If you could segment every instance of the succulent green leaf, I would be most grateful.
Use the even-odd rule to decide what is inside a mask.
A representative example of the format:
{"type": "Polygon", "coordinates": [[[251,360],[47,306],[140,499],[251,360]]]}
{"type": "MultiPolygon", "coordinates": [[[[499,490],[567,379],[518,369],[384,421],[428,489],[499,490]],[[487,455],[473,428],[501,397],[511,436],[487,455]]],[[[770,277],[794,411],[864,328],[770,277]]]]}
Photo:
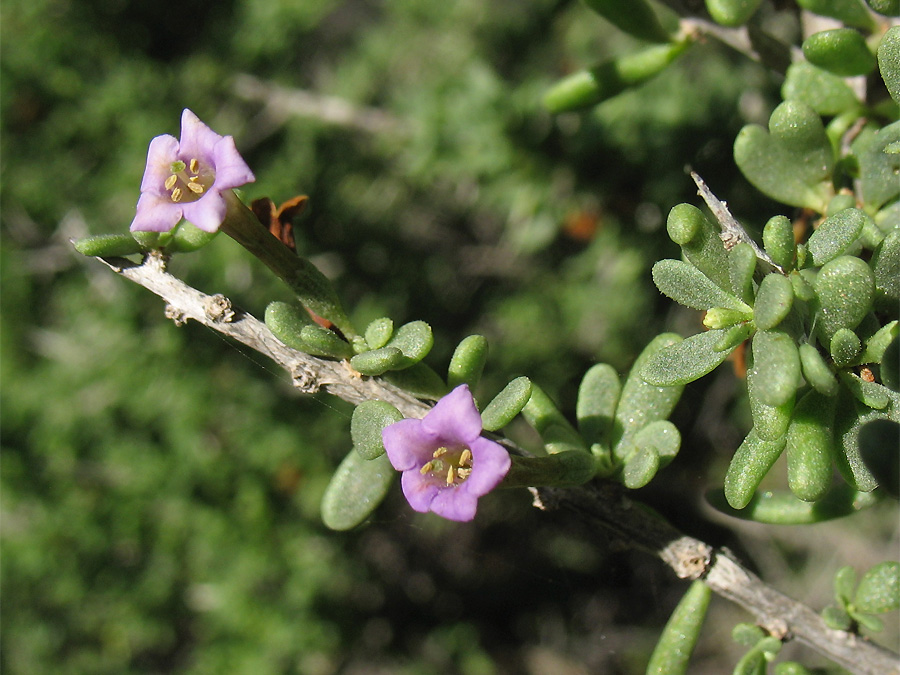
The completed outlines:
{"type": "Polygon", "coordinates": [[[863,576],[856,590],[853,603],[857,609],[869,613],[882,613],[895,610],[900,608],[900,563],[893,561],[887,561],[879,564],[868,570],[863,576]]]}
{"type": "MultiPolygon", "coordinates": [[[[836,464],[845,481],[859,490],[866,492],[873,490],[879,485],[879,481],[869,467],[870,463],[877,466],[880,462],[864,459],[863,452],[868,425],[878,422],[886,422],[900,423],[900,394],[883,387],[891,401],[882,409],[876,409],[863,405],[851,392],[844,388],[841,393],[835,423],[835,429],[837,441],[836,464]]],[[[885,458],[885,448],[890,446],[882,446],[879,450],[877,459],[885,458]]],[[[894,448],[896,448],[896,436],[894,436],[894,448]]]]}
{"type": "Polygon", "coordinates": [[[746,322],[726,328],[719,341],[713,347],[714,350],[720,352],[730,352],[750,337],[754,330],[754,325],[750,322],[746,322]]]}
{"type": "Polygon", "coordinates": [[[625,55],[599,64],[592,69],[579,72],[565,78],[552,87],[544,96],[544,104],[553,114],[593,106],[651,78],[663,70],[679,56],[691,43],[685,39],[677,42],[651,46],[635,53],[625,55]]]}
{"type": "Polygon", "coordinates": [[[565,450],[554,454],[536,457],[513,456],[511,468],[503,481],[503,487],[548,486],[560,487],[582,485],[596,476],[597,464],[593,454],[577,450],[565,450]]]}
{"type": "Polygon", "coordinates": [[[171,240],[166,246],[167,251],[173,253],[179,252],[184,253],[195,251],[211,243],[219,232],[207,232],[198,228],[191,223],[183,220],[173,231],[171,240]]]}
{"type": "Polygon", "coordinates": [[[852,618],[859,624],[859,626],[873,632],[879,632],[883,630],[884,626],[883,621],[876,617],[856,611],[852,611],[851,614],[852,618]]]}
{"type": "Polygon", "coordinates": [[[857,582],[857,577],[855,569],[851,566],[847,565],[842,567],[836,572],[833,583],[835,598],[838,604],[842,606],[848,604],[853,597],[857,582]]]}
{"type": "Polygon", "coordinates": [[[893,320],[883,326],[866,341],[865,349],[860,359],[860,363],[865,364],[880,364],[888,347],[900,337],[900,326],[898,320],[893,320]]]}
{"type": "Polygon", "coordinates": [[[834,456],[834,435],[833,431],[835,404],[836,398],[826,397],[813,390],[802,397],[795,408],[792,421],[788,429],[786,441],[786,451],[788,471],[788,482],[792,493],[800,500],[811,502],[822,499],[831,487],[834,456]]]}
{"type": "Polygon", "coordinates": [[[689,661],[702,629],[711,597],[711,590],[702,580],[694,580],[672,613],[651,656],[646,671],[647,675],[682,675],[688,672],[689,661]]]}
{"type": "Polygon", "coordinates": [[[737,663],[733,671],[733,675],[765,675],[767,666],[767,661],[762,651],[755,649],[751,649],[737,663]]]}
{"type": "Polygon", "coordinates": [[[372,460],[383,454],[385,451],[382,439],[382,432],[384,428],[403,419],[403,415],[392,405],[384,401],[368,400],[361,403],[355,408],[351,418],[351,436],[355,450],[366,460],[372,460]]]}
{"type": "Polygon", "coordinates": [[[743,509],[749,504],[762,480],[784,450],[786,440],[784,436],[775,440],[764,440],[752,429],[737,450],[730,463],[724,481],[724,494],[727,502],[733,509],[743,509]]]}
{"type": "Polygon", "coordinates": [[[761,523],[779,525],[799,525],[816,523],[849,515],[872,506],[879,502],[879,497],[872,493],[858,492],[848,485],[842,484],[834,487],[823,499],[816,502],[801,501],[789,492],[773,490],[758,491],[744,509],[738,510],[731,507],[727,502],[722,492],[718,490],[708,492],[706,496],[708,502],[716,509],[728,515],[742,519],[761,523]]]}
{"type": "Polygon", "coordinates": [[[835,630],[848,631],[852,625],[852,620],[850,616],[844,608],[839,606],[829,606],[822,610],[821,616],[826,625],[835,630]]]}
{"type": "Polygon", "coordinates": [[[900,105],[900,26],[894,26],[885,33],[877,50],[877,58],[881,75],[890,94],[894,101],[900,105]]]}
{"type": "Polygon", "coordinates": [[[865,0],[871,9],[883,15],[893,17],[900,16],[900,0],[865,0]]]}
{"type": "Polygon", "coordinates": [[[851,28],[837,28],[818,32],[808,37],[802,44],[803,54],[809,62],[841,77],[849,77],[867,74],[876,68],[876,60],[861,33],[851,28]]]}
{"type": "Polygon", "coordinates": [[[422,361],[409,367],[405,367],[400,370],[389,370],[382,375],[383,379],[412,395],[418,398],[435,400],[439,399],[448,393],[448,389],[442,378],[429,366],[422,361]]]}
{"type": "Polygon", "coordinates": [[[548,451],[552,453],[559,452],[569,448],[575,448],[587,451],[582,439],[546,393],[536,385],[531,383],[531,394],[521,413],[526,420],[541,436],[548,451]]]}
{"type": "Polygon", "coordinates": [[[861,0],[797,0],[797,4],[813,13],[838,19],[847,25],[870,30],[875,29],[875,23],[861,0]]]}
{"type": "Polygon", "coordinates": [[[887,387],[875,382],[869,382],[856,375],[843,371],[838,374],[842,383],[855,397],[855,398],[868,407],[877,410],[883,410],[891,403],[892,397],[892,392],[887,387]]]}
{"type": "Polygon", "coordinates": [[[684,386],[659,386],[648,383],[643,377],[643,372],[648,362],[652,360],[658,352],[683,340],[680,336],[670,333],[665,333],[657,336],[648,344],[635,361],[624,383],[615,415],[615,419],[611,444],[617,457],[622,458],[618,447],[630,441],[639,430],[652,422],[668,418],[680,398],[684,386]]]}
{"type": "Polygon", "coordinates": [[[795,402],[795,396],[791,396],[781,404],[772,406],[762,402],[759,390],[760,384],[756,369],[751,366],[747,372],[748,399],[754,430],[760,440],[769,441],[783,440],[791,419],[795,402]]]}
{"type": "Polygon", "coordinates": [[[789,219],[781,214],[772,218],[764,225],[762,236],[765,250],[772,260],[786,272],[790,272],[793,266],[796,249],[794,236],[793,225],[789,219]]]}
{"type": "Polygon", "coordinates": [[[661,260],[653,266],[653,281],[662,294],[683,305],[695,309],[709,309],[713,307],[724,307],[741,311],[749,312],[750,308],[731,294],[724,291],[709,279],[705,274],[689,263],[678,260],[661,260]]]}
{"type": "Polygon", "coordinates": [[[738,623],[732,629],[731,636],[733,640],[739,644],[749,647],[753,647],[762,639],[766,636],[765,631],[759,626],[755,624],[745,623],[738,623]]]}
{"type": "Polygon", "coordinates": [[[648,3],[643,0],[637,0],[623,4],[620,0],[584,0],[587,6],[621,30],[637,38],[651,42],[665,43],[669,41],[670,36],[660,22],[656,14],[648,3]]]}
{"type": "Polygon", "coordinates": [[[706,4],[707,10],[714,21],[722,25],[730,27],[735,27],[740,26],[747,22],[756,11],[761,3],[761,0],[706,0],[706,4]]]}
{"type": "Polygon", "coordinates": [[[769,330],[779,325],[789,313],[792,306],[794,295],[792,283],[789,278],[777,273],[772,273],[765,276],[761,281],[753,308],[754,321],[760,330],[769,330]]]}
{"type": "Polygon", "coordinates": [[[400,350],[405,358],[403,367],[407,367],[422,360],[430,351],[433,345],[433,336],[431,328],[428,324],[422,321],[413,321],[402,326],[394,333],[385,348],[395,348],[400,350]]]}
{"type": "Polygon", "coordinates": [[[774,671],[774,675],[813,675],[812,671],[811,671],[801,664],[793,661],[784,661],[776,664],[774,671]]]}
{"type": "Polygon", "coordinates": [[[385,454],[373,460],[365,460],[356,450],[351,450],[339,466],[325,490],[321,505],[322,518],[325,525],[332,530],[342,531],[352,529],[364,521],[378,506],[384,498],[396,473],[385,454]]]}
{"type": "Polygon", "coordinates": [[[859,166],[859,196],[867,211],[871,213],[900,196],[900,182],[897,178],[900,171],[900,154],[886,152],[887,146],[900,140],[900,120],[882,128],[865,127],[851,145],[852,152],[856,156],[859,166]]]}
{"type": "Polygon", "coordinates": [[[393,321],[389,318],[383,317],[373,320],[367,327],[364,335],[368,349],[379,349],[385,346],[393,335],[393,321]]]}
{"type": "Polygon", "coordinates": [[[847,208],[827,218],[813,233],[807,242],[808,251],[814,265],[821,266],[842,254],[854,243],[861,234],[866,223],[870,219],[864,212],[855,208],[847,208]]]}
{"type": "Polygon", "coordinates": [[[673,423],[668,420],[657,420],[642,428],[634,437],[634,443],[636,447],[641,448],[652,447],[656,452],[659,458],[659,467],[662,468],[669,464],[675,457],[680,449],[681,439],[680,433],[673,423]]]}
{"type": "Polygon", "coordinates": [[[401,367],[406,364],[406,360],[401,350],[396,347],[389,346],[355,355],[350,360],[351,367],[362,375],[375,376],[381,375],[390,370],[401,367]]]}
{"type": "Polygon", "coordinates": [[[519,414],[528,402],[532,392],[532,385],[528,377],[520,377],[511,381],[484,409],[481,415],[484,429],[491,431],[496,431],[503,428],[511,422],[515,416],[519,414]]]}
{"type": "Polygon", "coordinates": [[[861,351],[861,341],[853,331],[846,328],[840,328],[833,335],[830,342],[829,348],[833,361],[838,368],[843,368],[855,362],[861,351]]]}
{"type": "Polygon", "coordinates": [[[817,274],[817,270],[807,269],[805,270],[795,271],[790,274],[790,278],[794,289],[794,294],[796,298],[805,302],[811,302],[816,298],[814,284],[817,274]]]}
{"type": "Polygon", "coordinates": [[[651,447],[639,448],[626,459],[623,471],[623,484],[630,489],[637,489],[645,486],[651,481],[660,467],[660,458],[655,448],[651,447]]]}
{"type": "Polygon", "coordinates": [[[748,243],[740,242],[728,252],[728,270],[732,290],[743,302],[749,304],[753,302],[753,280],[758,261],[756,252],[748,243]]]}
{"type": "Polygon", "coordinates": [[[875,292],[875,282],[874,275],[867,263],[855,256],[840,256],[822,266],[816,277],[815,284],[817,299],[816,325],[821,341],[825,344],[830,344],[831,337],[841,328],[854,329],[871,310],[875,292]]]}
{"type": "Polygon", "coordinates": [[[71,241],[75,249],[84,256],[99,257],[114,257],[130,255],[140,253],[143,249],[142,245],[129,234],[106,234],[102,235],[95,235],[71,241]]]}
{"type": "Polygon", "coordinates": [[[769,406],[782,406],[793,397],[800,382],[800,363],[797,345],[791,336],[777,329],[757,332],[752,341],[754,396],[763,404],[769,406]]]}
{"type": "Polygon", "coordinates": [[[897,442],[900,437],[900,423],[887,419],[873,419],[862,424],[859,430],[858,439],[860,456],[864,464],[882,491],[896,499],[900,499],[900,447],[897,442]]]}
{"type": "Polygon", "coordinates": [[[488,356],[488,340],[482,335],[470,335],[462,340],[455,349],[450,361],[447,380],[451,389],[464,383],[469,385],[470,389],[475,389],[479,382],[488,356]]]}
{"type": "Polygon", "coordinates": [[[875,282],[875,301],[878,308],[887,313],[892,313],[896,316],[900,302],[900,229],[895,229],[886,236],[878,246],[874,252],[870,262],[873,271],[875,282]]]}
{"type": "Polygon", "coordinates": [[[838,393],[839,385],[834,373],[816,347],[808,343],[803,343],[798,348],[803,376],[811,386],[825,396],[833,396],[838,393]]]}
{"type": "Polygon", "coordinates": [[[855,93],[841,77],[810,63],[802,61],[789,65],[781,91],[783,99],[796,101],[807,105],[820,115],[838,115],[845,112],[859,110],[860,103],[855,93]]]}
{"type": "Polygon", "coordinates": [[[300,342],[306,346],[302,350],[311,355],[337,359],[349,359],[354,353],[351,345],[341,338],[333,331],[316,324],[302,326],[300,333],[300,342]]]}
{"type": "Polygon", "coordinates": [[[579,431],[589,444],[609,443],[615,412],[622,386],[618,375],[612,366],[603,363],[592,366],[586,373],[579,387],[576,410],[579,431]]]}
{"type": "Polygon", "coordinates": [[[775,199],[794,206],[804,206],[823,213],[832,193],[830,180],[834,165],[833,151],[818,114],[808,105],[798,101],[786,100],[775,109],[770,118],[768,131],[757,125],[746,125],[737,136],[734,146],[734,158],[745,177],[762,192],[775,199]]]}
{"type": "Polygon", "coordinates": [[[730,279],[728,255],[720,235],[720,228],[713,223],[696,207],[690,204],[684,203],[677,205],[670,210],[667,220],[667,231],[671,239],[682,247],[682,252],[687,260],[722,289],[731,292],[733,287],[730,279]]]}
{"type": "Polygon", "coordinates": [[[693,335],[654,354],[643,367],[641,374],[648,384],[663,387],[683,385],[693,381],[709,373],[724,361],[730,352],[716,350],[716,346],[723,337],[728,329],[716,329],[693,335]]]}

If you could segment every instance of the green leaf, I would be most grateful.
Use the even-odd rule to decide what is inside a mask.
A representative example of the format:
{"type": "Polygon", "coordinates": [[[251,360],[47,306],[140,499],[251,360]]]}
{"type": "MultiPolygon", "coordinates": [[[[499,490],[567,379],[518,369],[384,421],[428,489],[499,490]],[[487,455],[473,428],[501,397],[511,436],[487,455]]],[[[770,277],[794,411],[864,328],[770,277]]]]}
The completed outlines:
{"type": "Polygon", "coordinates": [[[834,334],[831,339],[829,346],[829,350],[836,368],[844,368],[855,362],[860,353],[862,347],[861,342],[857,335],[852,331],[846,328],[840,328],[834,334]]]}
{"type": "Polygon", "coordinates": [[[900,15],[900,0],[866,0],[867,3],[874,11],[886,16],[896,17],[900,15]]]}
{"type": "Polygon", "coordinates": [[[835,486],[823,499],[816,502],[801,501],[789,492],[773,490],[758,491],[744,509],[738,510],[731,507],[720,490],[708,492],[706,496],[708,502],[718,510],[727,515],[754,522],[777,525],[801,525],[821,522],[849,515],[872,506],[880,500],[876,494],[858,492],[846,484],[835,486]]]}
{"type": "Polygon", "coordinates": [[[881,410],[870,408],[857,401],[847,389],[843,388],[840,396],[835,423],[835,431],[837,439],[836,465],[845,481],[860,491],[870,491],[875,489],[879,483],[863,458],[862,451],[863,429],[870,423],[886,420],[896,423],[900,422],[900,394],[885,388],[890,399],[890,404],[881,410]]]}
{"type": "Polygon", "coordinates": [[[84,256],[99,257],[118,257],[140,253],[143,249],[142,245],[135,240],[130,234],[107,234],[103,235],[95,235],[71,241],[75,249],[84,256]]]}
{"type": "Polygon", "coordinates": [[[847,631],[852,627],[852,619],[843,607],[833,606],[828,606],[821,613],[823,620],[829,627],[835,630],[847,631]]]}
{"type": "Polygon", "coordinates": [[[349,359],[354,353],[351,345],[341,338],[333,331],[316,324],[302,326],[300,334],[300,341],[307,346],[303,351],[312,355],[336,359],[349,359]]]}
{"type": "Polygon", "coordinates": [[[338,359],[345,359],[352,356],[352,347],[333,332],[314,323],[306,310],[287,303],[277,301],[269,304],[265,311],[265,324],[279,340],[287,346],[312,355],[338,359]]]}
{"type": "Polygon", "coordinates": [[[765,631],[759,626],[755,624],[745,623],[738,623],[732,629],[731,636],[733,640],[739,644],[749,647],[753,647],[762,639],[766,636],[765,631]]]}
{"type": "Polygon", "coordinates": [[[393,334],[393,321],[389,318],[383,317],[374,320],[370,322],[366,329],[364,334],[366,343],[370,349],[379,349],[385,346],[388,342],[393,334]]]}
{"type": "Polygon", "coordinates": [[[752,333],[754,332],[755,328],[751,322],[747,322],[726,328],[720,340],[713,347],[715,351],[723,352],[724,351],[731,352],[739,345],[749,338],[752,333]]]}
{"type": "Polygon", "coordinates": [[[856,622],[862,627],[874,632],[879,632],[883,630],[884,624],[879,618],[855,611],[851,611],[851,615],[856,622]]]}
{"type": "Polygon", "coordinates": [[[779,105],[770,116],[768,131],[757,125],[746,125],[738,135],[734,147],[735,160],[742,172],[753,185],[769,196],[790,205],[803,206],[822,212],[832,195],[831,176],[834,165],[833,151],[818,114],[809,106],[801,102],[788,100],[779,105]]]}
{"type": "Polygon", "coordinates": [[[530,399],[532,391],[531,381],[526,377],[520,377],[513,380],[486,406],[481,414],[484,429],[491,431],[496,431],[508,425],[523,409],[530,399]]]}
{"type": "Polygon", "coordinates": [[[802,45],[803,54],[809,62],[841,77],[849,77],[867,74],[876,68],[876,60],[861,33],[851,28],[836,28],[815,33],[807,38],[802,45]]]}
{"type": "Polygon", "coordinates": [[[875,299],[876,307],[887,313],[891,313],[896,316],[900,302],[900,230],[895,229],[886,236],[874,251],[870,263],[875,281],[875,299]]]}
{"type": "Polygon", "coordinates": [[[865,127],[851,144],[851,148],[859,163],[859,196],[867,211],[871,213],[877,210],[900,195],[900,182],[896,179],[900,171],[900,154],[885,152],[887,146],[900,140],[900,120],[882,128],[865,127]]]}
{"type": "Polygon", "coordinates": [[[808,251],[812,259],[813,264],[817,266],[823,265],[844,253],[860,236],[866,223],[870,219],[865,213],[855,208],[847,208],[827,218],[813,233],[807,242],[808,251]]]}
{"type": "Polygon", "coordinates": [[[798,347],[803,376],[814,389],[827,396],[833,396],[838,393],[839,385],[834,373],[826,362],[817,348],[813,344],[805,343],[798,347]]]}
{"type": "Polygon", "coordinates": [[[709,13],[713,20],[722,25],[730,27],[736,27],[742,25],[747,22],[756,11],[761,3],[761,0],[706,0],[706,6],[709,13]]]}
{"type": "Polygon", "coordinates": [[[753,318],[759,330],[769,330],[779,325],[789,313],[793,303],[794,293],[790,279],[778,273],[772,273],[765,276],[761,281],[753,308],[753,318]]]}
{"type": "Polygon", "coordinates": [[[472,390],[476,388],[480,380],[488,356],[488,342],[486,338],[480,335],[470,335],[462,340],[456,348],[450,361],[447,380],[451,389],[466,383],[472,390]]]}
{"type": "Polygon", "coordinates": [[[690,46],[691,42],[687,40],[676,42],[652,46],[632,54],[627,54],[599,64],[592,69],[579,72],[565,78],[552,87],[544,96],[544,104],[552,114],[593,106],[651,78],[663,70],[690,46]]]}
{"type": "Polygon", "coordinates": [[[387,382],[396,386],[417,398],[437,400],[448,393],[448,388],[442,379],[433,369],[423,362],[398,370],[389,370],[381,376],[387,382]]]}
{"type": "Polygon", "coordinates": [[[619,447],[629,442],[638,431],[652,422],[668,418],[680,398],[683,389],[681,385],[671,386],[658,386],[650,384],[642,377],[646,365],[661,350],[681,342],[681,337],[671,333],[664,333],[657,336],[646,346],[634,363],[623,385],[616,412],[611,444],[617,457],[621,457],[619,447]]]}
{"type": "Polygon", "coordinates": [[[826,397],[813,390],[801,398],[795,408],[792,421],[788,429],[786,440],[786,451],[788,471],[788,482],[792,493],[799,499],[810,502],[822,499],[831,487],[834,456],[834,444],[833,423],[836,398],[826,397]]]}
{"type": "Polygon", "coordinates": [[[653,355],[642,368],[641,374],[648,384],[656,386],[675,386],[687,384],[709,373],[724,361],[730,352],[716,350],[716,346],[723,337],[728,329],[716,329],[693,335],[676,344],[671,345],[653,355]]]}
{"type": "Polygon", "coordinates": [[[352,529],[364,521],[378,506],[384,498],[396,473],[386,455],[370,460],[364,460],[358,452],[351,450],[339,466],[325,490],[321,505],[322,518],[325,525],[332,530],[342,531],[352,529]]]}
{"type": "Polygon", "coordinates": [[[521,412],[526,421],[540,434],[548,452],[553,453],[559,452],[572,448],[587,451],[584,441],[566,419],[549,397],[537,385],[531,384],[531,396],[521,412]]]}
{"type": "Polygon", "coordinates": [[[615,412],[622,386],[618,375],[612,366],[603,363],[592,366],[586,373],[579,387],[576,410],[579,431],[588,443],[609,443],[615,412]]]}
{"type": "Polygon", "coordinates": [[[633,0],[625,4],[619,0],[585,0],[585,4],[591,9],[621,30],[633,36],[646,41],[664,43],[669,41],[670,36],[660,22],[656,14],[648,3],[643,0],[633,0]]]}
{"type": "Polygon", "coordinates": [[[670,617],[651,656],[646,671],[647,675],[681,675],[688,672],[689,661],[702,629],[712,594],[710,589],[702,580],[695,580],[690,586],[670,617]]]}
{"type": "Polygon", "coordinates": [[[385,347],[378,349],[365,352],[353,356],[350,360],[351,367],[362,375],[375,376],[381,375],[390,370],[398,368],[406,364],[406,360],[401,350],[396,347],[385,347]]]}
{"type": "Polygon", "coordinates": [[[794,236],[793,225],[789,219],[781,214],[771,218],[764,227],[762,235],[765,250],[772,260],[786,272],[792,271],[796,248],[794,236]]]}
{"type": "Polygon", "coordinates": [[[900,106],[900,26],[894,26],[885,33],[877,50],[877,58],[880,72],[888,91],[895,102],[900,106]]]}
{"type": "Polygon", "coordinates": [[[845,24],[872,31],[876,25],[861,0],[797,0],[797,4],[813,13],[838,19],[845,24]]]}
{"type": "Polygon", "coordinates": [[[737,449],[730,463],[724,481],[724,494],[727,502],[733,509],[743,509],[749,504],[762,480],[784,450],[786,440],[784,436],[770,441],[761,439],[753,428],[737,449]]]}
{"type": "Polygon", "coordinates": [[[857,609],[870,613],[882,613],[895,610],[900,608],[900,563],[893,561],[881,563],[868,570],[862,578],[857,588],[853,603],[857,609]]]}
{"type": "Polygon", "coordinates": [[[646,485],[652,480],[659,468],[660,462],[659,456],[654,447],[644,447],[636,450],[626,459],[623,471],[623,484],[630,489],[637,489],[646,485]]]}
{"type": "Polygon", "coordinates": [[[866,364],[880,364],[888,347],[900,336],[900,326],[898,320],[894,320],[882,326],[876,333],[866,340],[865,349],[859,363],[866,364]]]}
{"type": "Polygon", "coordinates": [[[860,103],[855,93],[841,77],[809,63],[802,61],[789,65],[781,91],[783,99],[796,101],[807,105],[820,115],[829,116],[860,109],[860,103]]]}
{"type": "MultiPolygon", "coordinates": [[[[422,360],[429,352],[433,345],[433,335],[430,326],[422,321],[413,321],[402,326],[394,333],[385,348],[395,348],[400,350],[405,358],[402,367],[408,367],[422,360]]],[[[397,369],[396,365],[391,369],[397,369]]]]}
{"type": "Polygon", "coordinates": [[[798,348],[792,337],[778,329],[769,331],[759,331],[754,337],[752,343],[754,395],[762,404],[777,407],[785,404],[793,397],[800,382],[800,364],[798,348]]]}
{"type": "Polygon", "coordinates": [[[212,232],[207,232],[198,228],[187,221],[183,221],[177,225],[172,234],[172,238],[166,246],[166,251],[174,253],[178,252],[183,253],[193,252],[211,243],[218,233],[218,231],[212,232]]]}
{"type": "Polygon", "coordinates": [[[740,242],[728,252],[728,271],[732,290],[742,301],[748,304],[753,303],[753,281],[758,261],[756,252],[747,242],[740,242]]]}
{"type": "Polygon", "coordinates": [[[720,228],[714,224],[696,207],[682,202],[671,209],[667,218],[667,232],[671,239],[681,246],[685,258],[723,290],[731,292],[733,287],[730,279],[728,253],[720,236],[720,228]]]}
{"type": "Polygon", "coordinates": [[[868,421],[861,425],[858,436],[859,454],[866,469],[871,473],[881,490],[895,499],[900,499],[900,447],[897,442],[900,437],[900,423],[887,419],[877,419],[868,421]]]}
{"type": "Polygon", "coordinates": [[[854,568],[848,565],[840,568],[836,573],[833,582],[835,598],[839,605],[843,606],[850,602],[853,597],[857,582],[856,583],[857,576],[854,568]]]}
{"type": "Polygon", "coordinates": [[[403,419],[403,415],[392,405],[383,401],[369,400],[361,403],[355,408],[351,418],[351,436],[355,450],[366,460],[372,460],[382,455],[385,451],[382,439],[382,432],[384,428],[403,419]]]}
{"type": "Polygon", "coordinates": [[[659,458],[659,468],[665,467],[674,459],[680,449],[681,439],[680,433],[675,425],[668,420],[658,420],[643,427],[634,437],[634,444],[638,449],[653,448],[659,458]]]}
{"type": "Polygon", "coordinates": [[[736,665],[732,675],[765,675],[766,672],[767,662],[762,652],[756,649],[752,649],[741,658],[736,665]]]}
{"type": "Polygon", "coordinates": [[[661,260],[654,265],[652,271],[653,281],[662,293],[682,305],[704,311],[714,307],[722,307],[749,312],[751,308],[731,294],[724,291],[693,265],[679,260],[661,260]]]}
{"type": "Polygon", "coordinates": [[[884,409],[890,404],[892,397],[892,392],[886,387],[875,382],[869,382],[862,379],[856,375],[843,371],[839,373],[839,378],[844,385],[854,396],[858,400],[868,407],[878,410],[884,409]]]}
{"type": "Polygon", "coordinates": [[[774,675],[814,675],[811,671],[798,662],[790,661],[784,661],[776,664],[774,671],[774,675]]]}
{"type": "Polygon", "coordinates": [[[872,271],[864,261],[854,256],[841,256],[825,264],[818,272],[815,282],[817,301],[816,324],[818,333],[823,344],[830,344],[831,338],[840,328],[854,329],[871,310],[875,292],[875,280],[872,271]]]}

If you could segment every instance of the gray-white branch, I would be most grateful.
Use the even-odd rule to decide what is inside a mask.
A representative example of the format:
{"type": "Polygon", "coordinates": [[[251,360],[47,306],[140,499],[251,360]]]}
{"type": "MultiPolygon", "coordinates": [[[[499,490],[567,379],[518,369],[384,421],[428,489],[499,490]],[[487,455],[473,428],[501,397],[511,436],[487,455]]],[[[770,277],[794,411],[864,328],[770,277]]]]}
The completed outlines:
{"type": "MultiPolygon", "coordinates": [[[[702,579],[718,594],[740,605],[752,614],[758,623],[776,637],[784,640],[797,639],[852,672],[862,675],[900,675],[900,660],[896,654],[855,634],[830,629],[813,610],[773,589],[740,564],[730,553],[683,534],[659,517],[652,515],[627,497],[624,488],[613,482],[595,482],[579,488],[532,488],[536,506],[543,509],[559,508],[575,513],[582,519],[603,529],[609,537],[627,546],[644,550],[659,558],[682,579],[702,579]]],[[[166,272],[164,257],[150,254],[141,264],[122,258],[98,258],[116,273],[148,289],[166,302],[166,315],[178,324],[193,320],[234,339],[268,357],[291,374],[294,384],[303,391],[311,393],[322,390],[354,404],[367,400],[381,400],[391,403],[407,417],[422,417],[430,407],[401,390],[375,378],[361,377],[342,362],[317,358],[289,348],[276,339],[264,324],[249,314],[231,306],[230,300],[221,295],[206,295],[166,272]]]]}

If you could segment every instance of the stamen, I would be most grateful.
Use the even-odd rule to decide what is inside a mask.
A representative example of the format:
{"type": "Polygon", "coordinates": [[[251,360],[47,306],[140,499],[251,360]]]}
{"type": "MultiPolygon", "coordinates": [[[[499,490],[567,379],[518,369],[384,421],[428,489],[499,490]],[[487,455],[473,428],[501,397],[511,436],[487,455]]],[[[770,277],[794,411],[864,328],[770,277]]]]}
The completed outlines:
{"type": "Polygon", "coordinates": [[[204,187],[198,183],[188,182],[187,186],[193,193],[198,194],[202,194],[204,191],[204,187]]]}
{"type": "Polygon", "coordinates": [[[469,448],[465,448],[460,455],[459,464],[461,466],[471,463],[472,458],[472,454],[469,448]]]}
{"type": "Polygon", "coordinates": [[[461,480],[466,480],[472,472],[472,468],[457,468],[457,474],[461,480]]]}
{"type": "Polygon", "coordinates": [[[183,191],[179,188],[175,188],[172,192],[172,198],[173,202],[178,202],[180,201],[183,194],[183,191]]]}
{"type": "Polygon", "coordinates": [[[434,451],[433,456],[435,458],[437,458],[447,453],[447,451],[448,451],[446,447],[441,447],[434,451]]]}
{"type": "Polygon", "coordinates": [[[174,186],[177,181],[178,176],[172,173],[166,180],[164,184],[166,190],[171,190],[174,186]]]}
{"type": "Polygon", "coordinates": [[[177,160],[170,165],[170,169],[171,173],[176,174],[182,172],[186,167],[185,162],[177,160]]]}
{"type": "Polygon", "coordinates": [[[191,173],[196,174],[198,173],[198,169],[199,165],[198,159],[194,158],[193,157],[190,161],[189,167],[191,173]]]}
{"type": "Polygon", "coordinates": [[[430,461],[429,461],[421,467],[420,472],[423,476],[424,475],[431,471],[434,467],[434,463],[430,461]]]}
{"type": "Polygon", "coordinates": [[[451,466],[448,470],[448,472],[446,482],[448,486],[452,485],[454,481],[455,478],[454,473],[454,467],[451,466]]]}

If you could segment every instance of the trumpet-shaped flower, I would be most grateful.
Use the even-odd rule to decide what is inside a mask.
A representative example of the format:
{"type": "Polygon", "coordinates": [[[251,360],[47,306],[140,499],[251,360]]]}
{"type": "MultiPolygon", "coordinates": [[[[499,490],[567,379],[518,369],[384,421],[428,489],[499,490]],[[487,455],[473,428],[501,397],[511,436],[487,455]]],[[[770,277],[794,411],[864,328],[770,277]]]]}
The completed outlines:
{"type": "Polygon", "coordinates": [[[218,135],[202,122],[192,111],[185,109],[182,115],[180,141],[169,135],[158,136],[151,141],[135,217],[130,227],[132,231],[166,232],[172,229],[184,218],[203,231],[216,232],[226,216],[227,204],[222,192],[254,181],[255,177],[236,149],[233,137],[218,135]]]}
{"type": "Polygon", "coordinates": [[[404,419],[388,426],[381,433],[388,458],[395,469],[402,472],[401,483],[404,495],[414,510],[421,512],[431,511],[449,520],[470,521],[475,517],[478,498],[488,493],[500,483],[510,469],[511,458],[502,446],[481,436],[482,421],[467,385],[461,385],[439,401],[423,419],[404,419]]]}

